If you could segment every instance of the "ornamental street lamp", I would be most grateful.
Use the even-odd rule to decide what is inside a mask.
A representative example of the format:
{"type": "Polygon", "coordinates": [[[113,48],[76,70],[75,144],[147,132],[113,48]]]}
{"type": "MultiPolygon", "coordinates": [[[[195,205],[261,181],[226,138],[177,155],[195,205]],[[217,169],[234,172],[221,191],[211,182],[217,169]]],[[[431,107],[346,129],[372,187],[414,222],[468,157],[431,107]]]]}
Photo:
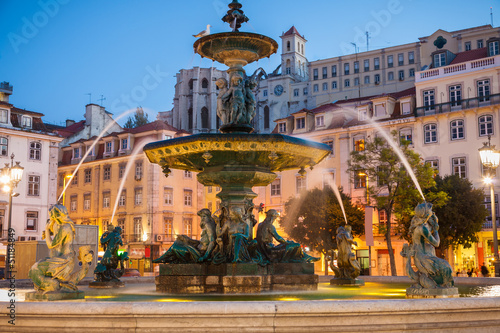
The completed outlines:
{"type": "Polygon", "coordinates": [[[485,142],[483,147],[479,149],[480,156],[482,165],[488,170],[487,174],[484,177],[484,182],[490,186],[491,206],[492,228],[493,233],[494,261],[495,277],[500,277],[500,264],[498,250],[498,241],[496,219],[494,186],[493,181],[494,173],[500,162],[500,151],[495,149],[495,145],[491,145],[491,136],[488,136],[488,142],[485,142]]]}
{"type": "MultiPolygon", "coordinates": [[[[12,197],[16,197],[20,194],[13,192],[22,178],[24,168],[20,166],[20,162],[16,161],[16,163],[14,166],[14,159],[15,155],[11,153],[11,161],[10,166],[6,162],[5,167],[0,170],[0,182],[3,186],[2,189],[4,192],[8,192],[9,198],[9,208],[7,236],[9,241],[11,233],[12,211],[13,210],[12,203],[12,197]]],[[[13,250],[10,247],[14,245],[10,242],[7,248],[6,265],[6,278],[11,278],[11,271],[12,267],[10,258],[13,250]]]]}

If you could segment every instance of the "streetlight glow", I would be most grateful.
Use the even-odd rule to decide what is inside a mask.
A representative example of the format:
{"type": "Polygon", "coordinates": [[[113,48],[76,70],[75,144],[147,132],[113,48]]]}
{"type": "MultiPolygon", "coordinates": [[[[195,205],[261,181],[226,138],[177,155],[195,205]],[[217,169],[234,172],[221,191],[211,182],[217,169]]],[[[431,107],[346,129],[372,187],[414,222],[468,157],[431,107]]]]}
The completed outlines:
{"type": "Polygon", "coordinates": [[[499,166],[500,162],[500,151],[495,149],[495,145],[491,145],[491,137],[489,134],[488,138],[488,142],[484,142],[483,147],[479,149],[480,158],[482,163],[483,167],[487,169],[487,174],[483,178],[484,183],[489,185],[490,189],[491,214],[493,237],[494,267],[495,273],[495,277],[500,277],[500,263],[498,249],[497,220],[496,215],[495,201],[495,197],[493,179],[495,176],[495,169],[499,166]]]}
{"type": "MultiPolygon", "coordinates": [[[[12,198],[18,196],[19,194],[13,192],[22,178],[24,168],[20,166],[20,162],[16,162],[14,166],[14,160],[15,154],[10,154],[11,161],[10,166],[7,162],[4,168],[1,169],[0,180],[4,185],[2,188],[3,191],[8,192],[9,198],[9,206],[8,225],[7,229],[9,233],[12,228],[12,198]]],[[[13,265],[12,254],[13,250],[10,241],[7,247],[7,252],[5,264],[6,275],[6,279],[12,277],[12,269],[13,265]]]]}

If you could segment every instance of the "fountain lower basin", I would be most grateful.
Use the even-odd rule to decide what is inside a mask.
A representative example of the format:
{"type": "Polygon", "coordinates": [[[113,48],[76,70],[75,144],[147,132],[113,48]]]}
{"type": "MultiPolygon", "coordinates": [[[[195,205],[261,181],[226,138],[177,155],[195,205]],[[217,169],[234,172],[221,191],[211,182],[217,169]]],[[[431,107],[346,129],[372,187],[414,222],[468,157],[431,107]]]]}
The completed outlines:
{"type": "MultiPolygon", "coordinates": [[[[101,291],[82,288],[87,294],[85,301],[75,302],[16,302],[16,326],[8,325],[6,320],[0,322],[0,332],[38,332],[50,327],[53,332],[98,332],[118,329],[127,332],[218,332],[240,331],[245,332],[383,332],[391,331],[433,332],[469,332],[473,331],[496,332],[500,323],[500,297],[464,297],[451,299],[407,300],[402,299],[407,283],[385,284],[369,282],[362,288],[356,287],[342,288],[330,286],[327,282],[322,282],[317,292],[272,293],[259,295],[220,295],[180,296],[158,295],[153,284],[127,284],[126,288],[119,289],[120,297],[111,297],[101,291]],[[355,295],[364,299],[346,299],[349,295],[355,295]],[[335,300],[332,291],[338,293],[342,294],[335,300]],[[312,297],[318,294],[322,295],[322,301],[312,297]]],[[[9,302],[2,302],[0,311],[7,319],[9,302]]]]}

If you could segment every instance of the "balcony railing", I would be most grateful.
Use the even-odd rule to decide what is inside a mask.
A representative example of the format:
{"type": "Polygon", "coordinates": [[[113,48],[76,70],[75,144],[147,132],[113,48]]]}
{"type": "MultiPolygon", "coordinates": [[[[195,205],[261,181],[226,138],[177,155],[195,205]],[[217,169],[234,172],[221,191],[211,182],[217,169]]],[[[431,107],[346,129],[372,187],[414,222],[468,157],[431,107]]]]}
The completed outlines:
{"type": "MultiPolygon", "coordinates": [[[[487,221],[483,223],[483,225],[482,229],[485,230],[492,230],[492,228],[493,224],[491,220],[487,220],[487,221]]],[[[498,218],[496,222],[497,226],[497,230],[498,229],[500,228],[499,220],[498,218]]]]}
{"type": "Polygon", "coordinates": [[[447,66],[430,69],[424,71],[418,72],[416,78],[416,82],[424,81],[438,78],[439,77],[444,77],[454,75],[458,73],[465,72],[480,70],[487,68],[492,68],[496,66],[500,63],[500,57],[499,55],[491,57],[485,58],[447,66]]]}
{"type": "Polygon", "coordinates": [[[427,115],[431,115],[450,112],[483,106],[500,104],[500,94],[493,94],[493,95],[464,99],[459,101],[436,104],[428,106],[417,107],[414,112],[415,116],[419,117],[427,115]]]}

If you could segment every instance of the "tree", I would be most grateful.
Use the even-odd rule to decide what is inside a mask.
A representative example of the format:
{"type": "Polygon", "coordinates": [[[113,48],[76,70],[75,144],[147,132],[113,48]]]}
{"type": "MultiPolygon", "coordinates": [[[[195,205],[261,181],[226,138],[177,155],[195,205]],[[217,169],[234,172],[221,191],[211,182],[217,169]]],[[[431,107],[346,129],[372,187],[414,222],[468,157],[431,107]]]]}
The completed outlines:
{"type": "MultiPolygon", "coordinates": [[[[439,232],[441,240],[439,248],[442,252],[450,247],[461,245],[468,248],[478,241],[477,233],[482,230],[483,224],[489,213],[484,206],[484,194],[482,189],[474,189],[470,181],[455,175],[448,175],[443,178],[438,176],[435,178],[436,186],[429,191],[434,192],[443,191],[448,195],[449,199],[446,205],[438,206],[434,211],[439,220],[439,232]]],[[[401,223],[406,240],[409,239],[408,231],[411,221],[411,216],[406,216],[401,223]]]]}
{"type": "MultiPolygon", "coordinates": [[[[336,246],[333,241],[336,234],[336,229],[345,223],[342,211],[337,199],[333,191],[330,187],[326,187],[322,190],[315,188],[315,189],[305,192],[298,198],[292,198],[285,203],[285,212],[280,220],[280,224],[288,235],[299,243],[325,255],[336,246]]],[[[340,190],[340,191],[348,222],[352,227],[352,231],[354,235],[360,235],[364,233],[364,211],[351,204],[351,198],[340,190]]]]}
{"type": "Polygon", "coordinates": [[[142,107],[137,107],[137,108],[133,117],[129,117],[124,125],[124,128],[135,128],[149,123],[148,116],[148,114],[143,111],[142,107]]]}
{"type": "MultiPolygon", "coordinates": [[[[391,236],[392,227],[391,222],[396,207],[399,212],[411,211],[416,207],[409,202],[424,201],[394,149],[390,147],[386,140],[380,137],[366,140],[363,150],[351,152],[351,157],[348,163],[348,172],[356,179],[361,174],[368,178],[369,184],[366,190],[371,204],[379,210],[385,210],[388,221],[384,236],[388,250],[392,275],[396,276],[397,274],[391,236]]],[[[409,146],[410,142],[406,140],[398,138],[397,132],[393,131],[392,136],[394,141],[399,143],[399,147],[414,174],[421,188],[426,189],[434,186],[434,170],[431,166],[424,164],[419,154],[413,151],[409,146]]],[[[444,193],[439,193],[438,197],[442,198],[444,193]]]]}

